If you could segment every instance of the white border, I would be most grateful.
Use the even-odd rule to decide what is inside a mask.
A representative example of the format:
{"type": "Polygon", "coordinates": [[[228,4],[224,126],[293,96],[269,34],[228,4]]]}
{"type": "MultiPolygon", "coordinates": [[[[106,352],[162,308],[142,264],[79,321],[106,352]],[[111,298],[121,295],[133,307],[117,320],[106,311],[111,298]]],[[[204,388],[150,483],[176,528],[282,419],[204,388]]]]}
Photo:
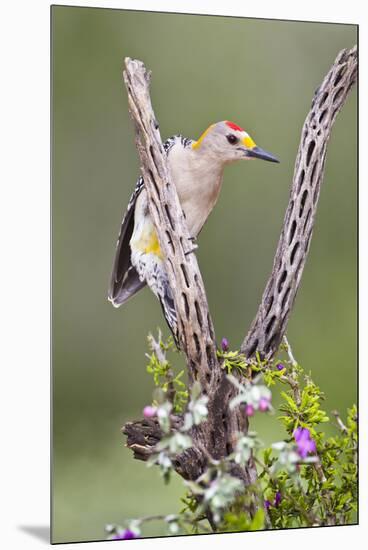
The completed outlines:
{"type": "MultiPolygon", "coordinates": [[[[4,3],[1,8],[2,29],[0,34],[1,68],[1,148],[1,261],[2,373],[1,420],[1,502],[4,506],[1,516],[0,540],[4,549],[26,548],[31,550],[44,547],[45,543],[20,530],[19,526],[46,526],[49,518],[49,250],[49,2],[41,0],[4,3]]],[[[185,4],[178,0],[80,1],[75,5],[261,17],[269,18],[360,23],[360,160],[360,301],[361,323],[360,327],[361,355],[360,394],[368,386],[365,359],[362,355],[365,345],[363,332],[366,333],[368,304],[365,282],[368,278],[366,246],[367,240],[367,155],[368,147],[366,135],[367,107],[367,18],[363,12],[364,1],[354,0],[347,2],[310,0],[306,2],[264,0],[256,3],[240,1],[186,0],[185,4]]],[[[360,516],[362,525],[358,527],[337,528],[201,537],[179,538],[174,541],[177,548],[202,547],[220,548],[224,544],[238,548],[256,546],[261,549],[275,545],[287,548],[332,547],[336,550],[345,548],[367,535],[366,521],[367,515],[367,423],[366,399],[361,394],[361,503],[360,516]]],[[[154,539],[124,543],[136,548],[172,547],[173,539],[154,539]]],[[[111,543],[98,543],[100,548],[111,548],[111,543]]],[[[76,548],[76,545],[59,545],[64,548],[76,548]]],[[[57,4],[74,4],[61,1],[57,4]]]]}

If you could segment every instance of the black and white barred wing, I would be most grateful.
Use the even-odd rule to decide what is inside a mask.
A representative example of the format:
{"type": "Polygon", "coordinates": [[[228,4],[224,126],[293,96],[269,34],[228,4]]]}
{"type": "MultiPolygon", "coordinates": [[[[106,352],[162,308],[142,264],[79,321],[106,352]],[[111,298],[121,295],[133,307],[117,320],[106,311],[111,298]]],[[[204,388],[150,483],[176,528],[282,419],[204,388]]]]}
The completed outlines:
{"type": "MultiPolygon", "coordinates": [[[[109,288],[108,297],[115,307],[119,307],[146,285],[145,281],[140,281],[138,274],[131,262],[131,254],[130,241],[134,228],[134,215],[136,202],[138,197],[144,186],[144,181],[142,175],[138,180],[134,191],[129,202],[126,213],[123,219],[117,245],[114,263],[109,288]]],[[[166,155],[169,155],[170,151],[175,144],[180,143],[182,147],[189,147],[193,141],[178,134],[167,139],[163,144],[166,155]]]]}
{"type": "Polygon", "coordinates": [[[135,189],[131,197],[124,217],[121,226],[120,233],[118,239],[108,294],[108,298],[115,307],[119,307],[146,285],[144,281],[140,281],[138,274],[131,262],[131,254],[130,241],[134,227],[134,212],[137,199],[144,186],[144,182],[141,176],[137,181],[135,189]]]}

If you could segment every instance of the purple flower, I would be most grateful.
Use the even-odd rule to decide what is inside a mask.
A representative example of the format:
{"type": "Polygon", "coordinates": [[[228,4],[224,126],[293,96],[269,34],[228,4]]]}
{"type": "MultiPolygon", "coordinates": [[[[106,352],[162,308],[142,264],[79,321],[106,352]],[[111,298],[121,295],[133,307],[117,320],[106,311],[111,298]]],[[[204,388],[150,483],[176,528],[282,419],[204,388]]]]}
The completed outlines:
{"type": "Polygon", "coordinates": [[[114,536],[114,540],[123,540],[134,539],[138,538],[138,535],[133,531],[129,529],[125,529],[124,531],[120,531],[119,533],[114,536]]]}
{"type": "Polygon", "coordinates": [[[254,415],[254,409],[253,405],[249,404],[248,403],[245,407],[245,414],[250,417],[254,415]]]}
{"type": "Polygon", "coordinates": [[[279,370],[280,371],[285,369],[285,367],[282,363],[278,363],[276,367],[278,371],[279,370]]]}
{"type": "Polygon", "coordinates": [[[264,502],[264,506],[266,510],[270,510],[269,509],[271,506],[271,502],[269,500],[265,500],[264,502]]]}
{"type": "Polygon", "coordinates": [[[145,406],[143,410],[143,414],[145,418],[151,418],[156,416],[157,412],[157,408],[153,406],[145,406]]]}
{"type": "Polygon", "coordinates": [[[316,446],[315,441],[311,438],[309,429],[300,427],[298,427],[293,434],[295,439],[299,454],[302,458],[306,458],[309,453],[316,453],[316,446]]]}
{"type": "Polygon", "coordinates": [[[259,401],[258,407],[259,411],[264,412],[266,412],[268,409],[269,411],[270,401],[266,397],[262,397],[259,401]]]}
{"type": "Polygon", "coordinates": [[[280,491],[277,491],[275,497],[274,502],[274,506],[277,507],[278,507],[281,501],[282,497],[280,491]]]}
{"type": "Polygon", "coordinates": [[[227,352],[229,349],[229,344],[228,339],[224,337],[221,342],[221,347],[223,352],[227,352]]]}

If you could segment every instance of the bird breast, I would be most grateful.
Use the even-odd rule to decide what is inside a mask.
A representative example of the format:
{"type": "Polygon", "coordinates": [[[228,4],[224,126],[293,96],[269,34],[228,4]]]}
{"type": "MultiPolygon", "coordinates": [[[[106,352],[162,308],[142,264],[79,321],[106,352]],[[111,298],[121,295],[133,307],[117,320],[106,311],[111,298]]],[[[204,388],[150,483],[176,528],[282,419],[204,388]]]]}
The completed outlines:
{"type": "Polygon", "coordinates": [[[180,202],[185,215],[188,228],[192,237],[196,237],[202,228],[217,201],[221,188],[223,172],[223,167],[219,164],[200,158],[198,152],[194,152],[189,148],[184,149],[176,145],[170,152],[168,158],[168,162],[172,178],[177,190],[180,202]]]}

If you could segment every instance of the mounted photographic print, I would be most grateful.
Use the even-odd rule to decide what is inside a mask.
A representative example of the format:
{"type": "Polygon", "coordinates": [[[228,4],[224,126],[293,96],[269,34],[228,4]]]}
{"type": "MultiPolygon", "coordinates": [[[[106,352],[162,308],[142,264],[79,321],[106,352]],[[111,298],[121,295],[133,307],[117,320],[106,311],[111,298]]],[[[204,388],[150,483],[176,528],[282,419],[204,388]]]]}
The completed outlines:
{"type": "Polygon", "coordinates": [[[357,25],[59,6],[51,7],[52,34],[52,374],[52,543],[100,541],[242,532],[258,531],[357,524],[357,488],[357,25]]]}

